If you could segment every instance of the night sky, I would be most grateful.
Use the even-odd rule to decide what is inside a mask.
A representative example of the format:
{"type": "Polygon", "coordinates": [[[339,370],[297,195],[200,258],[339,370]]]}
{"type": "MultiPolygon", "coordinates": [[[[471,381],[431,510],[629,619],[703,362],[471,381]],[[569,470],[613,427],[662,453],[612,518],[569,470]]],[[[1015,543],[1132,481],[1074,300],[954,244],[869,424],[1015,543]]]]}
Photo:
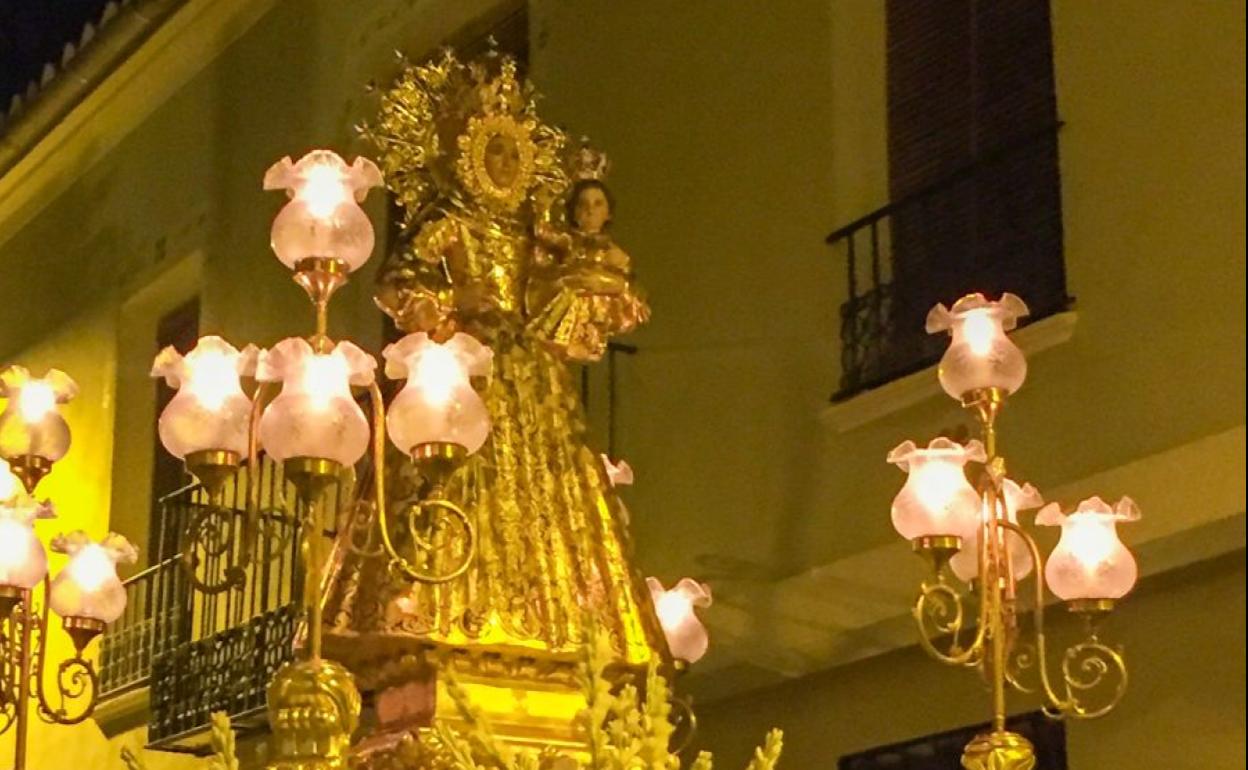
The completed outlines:
{"type": "Polygon", "coordinates": [[[59,64],[64,44],[71,41],[77,44],[84,24],[89,21],[97,23],[108,0],[0,0],[0,112],[7,111],[12,95],[24,91],[28,82],[39,78],[44,64],[51,61],[59,64]]]}

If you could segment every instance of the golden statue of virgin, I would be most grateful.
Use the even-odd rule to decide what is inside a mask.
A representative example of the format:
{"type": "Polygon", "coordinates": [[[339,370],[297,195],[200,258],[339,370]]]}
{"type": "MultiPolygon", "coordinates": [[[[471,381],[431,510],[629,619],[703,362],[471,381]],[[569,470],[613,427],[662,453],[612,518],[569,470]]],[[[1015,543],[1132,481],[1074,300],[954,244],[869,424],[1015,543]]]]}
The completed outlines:
{"type": "MultiPolygon", "coordinates": [[[[603,181],[606,160],[586,146],[568,153],[563,133],[538,119],[530,85],[517,76],[515,61],[494,53],[465,65],[448,52],[428,64],[407,67],[381,98],[379,118],[363,132],[380,147],[380,164],[403,213],[403,244],[381,269],[376,301],[403,332],[426,331],[437,340],[465,331],[493,349],[492,374],[481,386],[493,426],[489,440],[448,482],[448,497],[460,503],[476,529],[476,556],[462,574],[447,573],[443,582],[412,582],[378,555],[340,541],[331,566],[324,609],[326,655],[352,669],[380,724],[357,755],[388,767],[402,742],[410,753],[431,719],[454,718],[434,670],[450,666],[507,739],[536,746],[576,745],[570,718],[584,703],[573,687],[575,661],[588,621],[611,640],[621,668],[639,668],[668,653],[645,586],[631,570],[623,508],[598,455],[587,446],[585,420],[568,361],[597,359],[612,335],[629,331],[648,317],[648,309],[634,285],[628,257],[607,234],[611,200],[603,181]]],[[[423,549],[421,567],[433,576],[461,559],[466,538],[444,537],[443,547],[423,549]]],[[[418,488],[408,460],[397,455],[387,461],[394,487],[387,496],[401,507],[418,488]]]]}

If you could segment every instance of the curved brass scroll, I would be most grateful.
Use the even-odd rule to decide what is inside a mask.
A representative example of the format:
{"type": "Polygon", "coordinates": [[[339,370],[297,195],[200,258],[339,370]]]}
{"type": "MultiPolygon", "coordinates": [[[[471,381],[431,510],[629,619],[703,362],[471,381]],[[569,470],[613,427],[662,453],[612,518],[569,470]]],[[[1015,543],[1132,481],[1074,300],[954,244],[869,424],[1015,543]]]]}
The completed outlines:
{"type": "Polygon", "coordinates": [[[385,496],[385,423],[384,400],[379,386],[374,382],[370,386],[373,420],[373,460],[375,513],[381,537],[381,544],[392,566],[417,582],[428,584],[440,584],[449,582],[463,575],[470,567],[476,552],[476,529],[470,517],[458,505],[439,497],[414,503],[408,506],[404,512],[405,524],[415,550],[433,554],[444,548],[445,532],[457,523],[463,531],[462,556],[446,569],[433,572],[421,569],[397,551],[390,534],[385,496]]]}

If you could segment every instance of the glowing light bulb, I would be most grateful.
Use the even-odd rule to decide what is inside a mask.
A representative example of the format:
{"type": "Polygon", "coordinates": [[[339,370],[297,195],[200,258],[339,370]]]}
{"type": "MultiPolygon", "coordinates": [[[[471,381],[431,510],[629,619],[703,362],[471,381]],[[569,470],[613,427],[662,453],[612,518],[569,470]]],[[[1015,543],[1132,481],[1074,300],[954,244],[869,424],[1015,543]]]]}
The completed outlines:
{"type": "Polygon", "coordinates": [[[1064,516],[1056,504],[1048,505],[1037,514],[1036,524],[1062,527],[1062,534],[1045,567],[1045,578],[1054,594],[1066,601],[1081,599],[1118,599],[1130,591],[1138,577],[1138,570],[1134,557],[1118,538],[1116,523],[1138,520],[1140,513],[1134,502],[1127,496],[1111,507],[1097,496],[1081,502],[1076,510],[1064,516]]]}
{"type": "Polygon", "coordinates": [[[371,222],[358,204],[364,200],[368,190],[382,184],[381,174],[376,165],[364,158],[357,158],[350,167],[336,154],[327,150],[313,150],[294,163],[287,156],[269,168],[264,177],[265,190],[285,189],[291,199],[276,216],[271,229],[271,243],[275,253],[285,266],[294,269],[303,259],[318,258],[337,260],[353,272],[367,261],[374,246],[375,236],[371,222]]]}
{"type": "Polygon", "coordinates": [[[487,377],[491,370],[492,354],[490,349],[469,335],[460,332],[444,343],[438,343],[423,333],[414,333],[387,347],[383,352],[387,376],[393,379],[407,377],[407,383],[392,402],[386,421],[388,435],[396,447],[408,454],[421,445],[436,443],[457,444],[474,453],[485,443],[490,430],[490,417],[484,401],[472,386],[471,377],[487,377]]]}
{"type": "Polygon", "coordinates": [[[306,170],[303,186],[296,192],[296,196],[305,200],[312,215],[318,218],[326,218],[333,214],[337,207],[351,200],[352,194],[347,185],[347,180],[341,172],[331,164],[316,164],[306,170]]]}
{"type": "Polygon", "coordinates": [[[258,350],[250,345],[240,351],[219,337],[207,336],[200,339],[192,350],[182,357],[172,346],[162,350],[153,362],[151,376],[164,378],[169,386],[177,388],[178,392],[165,408],[159,419],[158,430],[162,443],[171,455],[180,458],[195,452],[211,450],[229,451],[241,456],[247,452],[249,426],[252,403],[241,388],[240,377],[253,374],[258,350]]]}
{"type": "Polygon", "coordinates": [[[260,355],[255,377],[262,382],[282,382],[282,390],[264,411],[259,424],[259,439],[268,454],[276,460],[305,457],[329,459],[344,465],[352,465],[362,457],[367,448],[369,435],[368,423],[362,411],[351,395],[351,386],[364,387],[372,384],[376,363],[373,358],[350,342],[341,342],[329,353],[317,353],[303,338],[288,338],[260,355]]]}
{"type": "Polygon", "coordinates": [[[23,366],[10,366],[0,372],[0,398],[8,399],[0,418],[0,457],[12,458],[33,455],[54,462],[62,458],[68,450],[71,437],[69,427],[57,407],[73,398],[77,393],[77,386],[69,376],[59,370],[51,369],[41,378],[33,378],[23,366]]]}
{"type": "Polygon", "coordinates": [[[18,397],[19,407],[23,418],[29,423],[38,423],[54,410],[56,405],[56,395],[49,384],[40,380],[32,380],[26,386],[22,388],[18,397]]]}
{"type": "Polygon", "coordinates": [[[49,596],[50,607],[64,618],[91,619],[110,624],[120,617],[126,605],[126,592],[116,572],[117,563],[134,563],[137,559],[137,549],[120,535],[110,534],[98,543],[92,541],[81,530],[57,537],[52,542],[52,550],[70,555],[69,563],[53,580],[49,596]]]}
{"type": "Polygon", "coordinates": [[[647,582],[658,619],[666,637],[669,649],[675,658],[692,664],[705,655],[709,645],[709,637],[695,609],[709,607],[711,603],[710,587],[688,578],[681,579],[671,590],[666,590],[656,578],[650,577],[647,582]]]}
{"type": "MultiPolygon", "coordinates": [[[[1021,485],[1008,478],[1003,480],[1003,495],[1005,499],[1006,519],[1017,525],[1019,511],[1032,509],[1043,505],[1044,501],[1039,492],[1030,484],[1021,485]]],[[[970,538],[965,541],[961,550],[950,559],[949,566],[959,579],[968,582],[977,578],[979,570],[979,543],[983,529],[977,525],[970,538]]],[[[1006,534],[1007,551],[1014,579],[1021,579],[1029,575],[1034,566],[1030,551],[1024,540],[1012,531],[1006,534]]],[[[981,521],[991,508],[981,508],[981,521]]]]}
{"type": "Polygon", "coordinates": [[[1029,313],[1027,307],[1017,296],[1007,293],[997,302],[988,301],[981,293],[964,296],[950,308],[938,303],[928,314],[926,328],[929,333],[950,332],[952,340],[939,365],[939,378],[943,388],[950,396],[960,400],[974,391],[995,388],[1010,394],[1016,391],[1025,380],[1027,367],[1022,351],[1007,337],[1007,332],[1016,327],[1018,318],[1029,313]]]}
{"type": "Polygon", "coordinates": [[[964,446],[943,438],[936,438],[924,449],[918,448],[913,442],[907,441],[895,448],[886,459],[908,473],[906,484],[894,499],[891,512],[893,525],[902,537],[911,540],[922,537],[941,536],[972,537],[979,524],[980,496],[966,478],[964,467],[969,461],[986,462],[986,456],[981,442],[973,441],[964,446]]]}
{"type": "Polygon", "coordinates": [[[963,319],[962,333],[973,354],[980,356],[985,356],[989,354],[999,333],[1000,324],[993,319],[987,310],[980,309],[967,312],[963,319]]]}

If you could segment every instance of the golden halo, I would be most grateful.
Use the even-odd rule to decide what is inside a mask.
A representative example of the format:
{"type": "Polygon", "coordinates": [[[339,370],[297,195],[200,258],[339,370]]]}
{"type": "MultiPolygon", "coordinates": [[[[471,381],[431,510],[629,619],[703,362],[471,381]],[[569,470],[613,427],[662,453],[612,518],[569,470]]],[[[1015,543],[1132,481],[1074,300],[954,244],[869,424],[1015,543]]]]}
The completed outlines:
{"type": "Polygon", "coordinates": [[[465,189],[481,202],[490,208],[506,212],[514,212],[525,199],[534,178],[536,149],[532,135],[534,127],[530,121],[519,122],[509,114],[476,115],[468,121],[467,130],[459,136],[460,153],[456,165],[457,173],[465,189]],[[490,174],[485,163],[487,147],[495,136],[508,137],[515,143],[519,156],[517,174],[511,184],[505,187],[499,185],[490,174]]]}

